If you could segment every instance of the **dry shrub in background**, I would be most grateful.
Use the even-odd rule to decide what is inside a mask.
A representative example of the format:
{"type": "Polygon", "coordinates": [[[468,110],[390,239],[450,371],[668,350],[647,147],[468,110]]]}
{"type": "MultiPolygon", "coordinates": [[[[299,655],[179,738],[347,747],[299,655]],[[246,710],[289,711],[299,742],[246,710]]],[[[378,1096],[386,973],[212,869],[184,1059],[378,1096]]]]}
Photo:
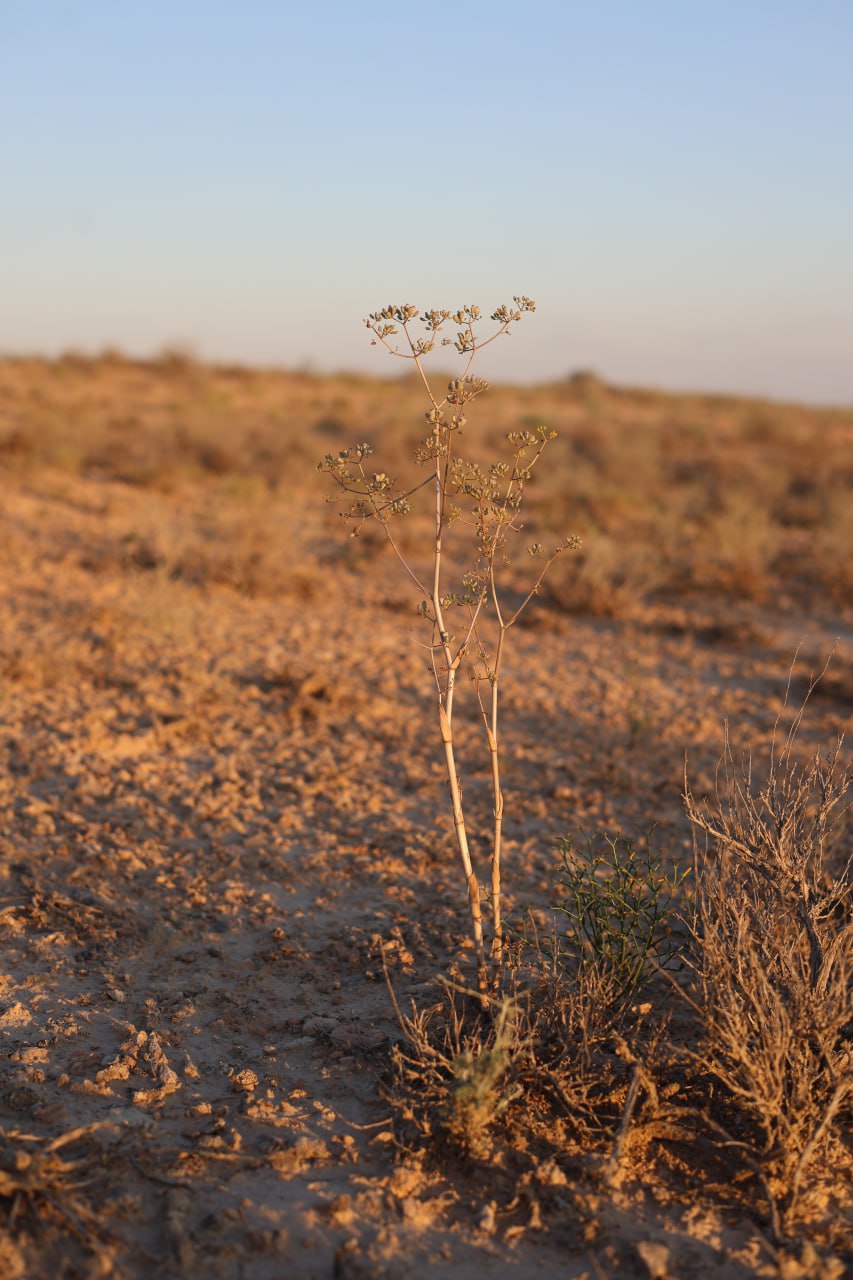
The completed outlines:
{"type": "Polygon", "coordinates": [[[697,804],[687,789],[687,813],[696,831],[707,837],[697,855],[696,908],[692,939],[701,1040],[692,1058],[703,1079],[710,1104],[703,1119],[725,1149],[741,1157],[759,1178],[768,1200],[773,1234],[780,1240],[801,1214],[815,1213],[828,1190],[825,1174],[843,1186],[844,1130],[849,1142],[853,1081],[853,923],[851,919],[851,851],[833,854],[830,837],[844,810],[852,778],[840,768],[839,747],[799,764],[792,753],[802,708],[780,750],[773,748],[766,782],[755,784],[749,761],[738,769],[727,741],[719,802],[714,811],[697,804]]]}

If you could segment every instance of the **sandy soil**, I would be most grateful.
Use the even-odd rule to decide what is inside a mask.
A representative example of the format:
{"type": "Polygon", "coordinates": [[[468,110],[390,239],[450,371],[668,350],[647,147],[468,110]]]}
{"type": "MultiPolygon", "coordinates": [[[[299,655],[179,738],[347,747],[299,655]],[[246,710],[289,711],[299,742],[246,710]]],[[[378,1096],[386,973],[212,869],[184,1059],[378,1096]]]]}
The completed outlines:
{"type": "MultiPolygon", "coordinates": [[[[492,1203],[486,1174],[399,1158],[381,1088],[390,1044],[400,1035],[383,978],[383,956],[400,999],[432,1000],[434,976],[466,953],[464,907],[446,811],[445,783],[411,603],[388,558],[370,557],[360,573],[328,551],[329,518],[315,490],[270,500],[264,510],[287,567],[281,587],[254,595],[168,571],[155,548],[205,527],[217,498],[210,484],[158,491],[48,470],[3,477],[0,577],[0,985],[0,1274],[5,1278],[117,1276],[232,1277],[561,1276],[842,1276],[845,1264],[775,1255],[758,1216],[712,1201],[686,1178],[680,1192],[634,1176],[609,1195],[548,1168],[523,1214],[492,1203]]],[[[727,716],[736,742],[766,744],[797,644],[794,693],[842,635],[830,678],[813,700],[806,733],[823,742],[849,725],[853,700],[853,626],[838,610],[808,616],[752,603],[634,608],[616,621],[571,618],[543,602],[515,638],[506,681],[507,886],[515,903],[548,899],[555,837],[578,828],[649,828],[676,856],[689,847],[680,798],[685,750],[697,794],[710,789],[727,716]]],[[[472,741],[462,738],[466,799],[475,826],[487,823],[491,799],[472,741]]]]}

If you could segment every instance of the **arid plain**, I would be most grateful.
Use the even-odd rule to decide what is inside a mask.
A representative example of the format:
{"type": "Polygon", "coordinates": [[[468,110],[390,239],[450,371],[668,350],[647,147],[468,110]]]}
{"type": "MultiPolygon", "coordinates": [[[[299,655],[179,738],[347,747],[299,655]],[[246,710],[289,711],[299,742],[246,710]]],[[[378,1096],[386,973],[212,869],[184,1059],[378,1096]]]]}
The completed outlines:
{"type": "MultiPolygon", "coordinates": [[[[632,1125],[617,1178],[604,1179],[565,1115],[559,1137],[533,1096],[509,1099],[480,1154],[407,1128],[390,1062],[401,1035],[384,974],[403,1009],[440,1003],[439,975],[470,975],[465,909],[414,596],[376,530],[351,539],[314,464],[325,454],[367,440],[385,472],[401,474],[423,428],[419,382],[203,366],[177,350],[145,363],[104,356],[0,361],[0,1055],[0,1275],[9,1279],[160,1276],[211,1278],[469,1276],[757,1276],[838,1280],[853,1266],[849,1094],[802,1215],[781,1245],[770,1238],[766,1200],[751,1170],[717,1149],[632,1125]]],[[[582,374],[543,386],[491,388],[470,413],[470,450],[497,455],[506,432],[545,423],[560,434],[530,493],[530,537],[581,536],[583,549],[563,556],[513,637],[505,678],[506,893],[514,911],[546,908],[554,893],[557,838],[578,831],[647,832],[672,862],[690,863],[692,840],[682,801],[685,755],[693,795],[712,797],[727,724],[736,755],[750,747],[759,773],[776,723],[786,732],[814,674],[830,666],[809,698],[796,746],[803,756],[849,729],[853,712],[853,411],[630,390],[582,374]]],[[[464,791],[480,862],[492,801],[475,734],[459,731],[464,791]]],[[[689,1012],[662,977],[646,998],[690,1034],[689,1012]]],[[[416,559],[428,524],[412,515],[400,535],[416,559]]],[[[831,839],[850,854],[851,826],[843,817],[831,839]]]]}

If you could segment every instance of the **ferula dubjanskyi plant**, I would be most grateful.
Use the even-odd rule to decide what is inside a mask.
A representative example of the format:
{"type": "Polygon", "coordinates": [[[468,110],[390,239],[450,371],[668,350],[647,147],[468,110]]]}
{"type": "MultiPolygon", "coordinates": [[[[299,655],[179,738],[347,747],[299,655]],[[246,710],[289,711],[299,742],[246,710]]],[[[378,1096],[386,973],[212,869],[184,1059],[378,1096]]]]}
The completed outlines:
{"type": "Polygon", "coordinates": [[[535,311],[535,303],[524,295],[492,312],[493,331],[482,341],[476,332],[482,315],[478,306],[422,312],[412,305],[389,305],[369,315],[364,324],[393,356],[413,362],[424,386],[428,430],[414,458],[427,475],[402,486],[367,463],[373,450],[365,443],[324,458],[317,469],[329,474],[350,499],[343,512],[353,523],[354,534],[367,520],[378,523],[419,598],[418,611],[430,635],[427,647],[436,694],[438,727],[446,763],[456,841],[465,879],[480,996],[485,1005],[499,984],[502,957],[501,862],[504,809],[500,767],[499,692],[506,637],[538,591],[548,569],[560,554],[581,544],[570,536],[548,552],[537,542],[526,549],[537,564],[530,587],[515,608],[510,607],[499,586],[500,571],[509,565],[510,540],[522,530],[520,516],[525,489],[546,447],[556,433],[544,427],[508,433],[509,457],[485,467],[462,456],[458,448],[471,404],[489,385],[471,373],[478,351],[508,333],[523,315],[535,311]],[[493,794],[493,821],[490,837],[490,888],[485,895],[491,914],[490,958],[487,954],[481,906],[483,893],[473,857],[456,760],[454,725],[457,676],[467,663],[485,732],[493,794]],[[428,552],[423,566],[404,554],[395,535],[394,520],[411,512],[413,499],[428,494],[432,516],[428,552]],[[433,388],[424,369],[427,356],[438,347],[452,347],[465,362],[461,375],[451,380],[441,398],[433,388]],[[452,528],[468,567],[454,589],[448,589],[448,535],[452,528]],[[456,328],[456,339],[440,336],[450,323],[456,328]]]}

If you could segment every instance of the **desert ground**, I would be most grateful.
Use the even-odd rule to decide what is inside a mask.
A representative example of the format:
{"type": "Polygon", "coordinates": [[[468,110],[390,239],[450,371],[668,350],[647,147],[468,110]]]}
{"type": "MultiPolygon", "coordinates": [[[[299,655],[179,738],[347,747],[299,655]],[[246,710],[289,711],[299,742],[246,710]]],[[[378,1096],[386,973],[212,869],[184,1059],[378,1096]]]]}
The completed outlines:
{"type": "MultiPolygon", "coordinates": [[[[824,1136],[813,1196],[779,1241],[754,1172],[732,1152],[631,1126],[617,1176],[605,1178],[566,1114],[558,1131],[533,1094],[509,1099],[475,1151],[405,1111],[392,1061],[405,1039],[388,986],[402,1011],[441,1007],[443,976],[471,982],[464,885],[457,861],[435,710],[413,593],[377,530],[351,538],[315,462],[359,440],[373,444],[377,466],[398,475],[423,429],[418,380],[205,366],[177,350],[143,363],[118,354],[0,361],[0,763],[0,1275],[6,1280],[165,1276],[208,1280],[343,1277],[771,1277],[839,1280],[853,1268],[850,1095],[824,1136]]],[[[685,757],[692,794],[712,800],[725,734],[762,769],[776,727],[786,733],[814,675],[829,667],[807,701],[796,745],[804,756],[849,730],[853,708],[853,411],[616,388],[586,373],[538,387],[493,386],[471,412],[470,447],[490,456],[508,432],[544,422],[559,432],[547,467],[530,488],[529,529],[544,541],[574,532],[584,547],[562,557],[512,639],[504,680],[505,889],[512,912],[546,911],[555,891],[557,839],[584,831],[631,832],[654,841],[673,864],[690,865],[694,840],[683,807],[685,757]]],[[[492,803],[470,689],[459,691],[461,775],[481,876],[492,803]]],[[[668,1036],[690,1038],[690,1009],[660,975],[642,997],[670,1018],[668,1036]]],[[[427,523],[414,514],[400,537],[416,559],[427,523]]],[[[850,853],[849,818],[832,835],[850,853]]],[[[620,1108],[596,1141],[607,1150],[620,1108]]]]}

